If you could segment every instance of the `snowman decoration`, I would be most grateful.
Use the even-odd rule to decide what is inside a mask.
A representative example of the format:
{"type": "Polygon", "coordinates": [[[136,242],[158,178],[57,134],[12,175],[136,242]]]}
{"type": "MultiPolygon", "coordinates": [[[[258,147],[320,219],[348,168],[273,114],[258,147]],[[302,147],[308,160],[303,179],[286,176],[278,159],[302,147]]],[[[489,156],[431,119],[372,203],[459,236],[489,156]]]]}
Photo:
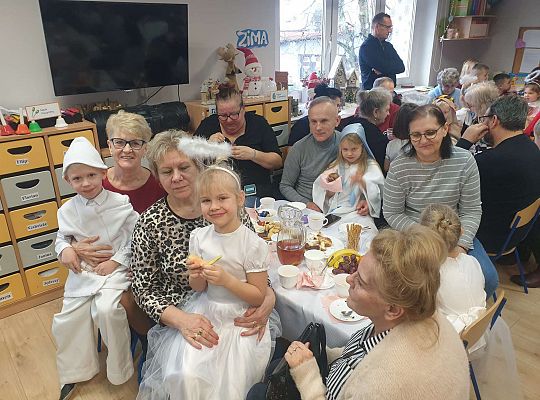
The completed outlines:
{"type": "Polygon", "coordinates": [[[259,96],[268,94],[272,91],[276,90],[276,84],[268,77],[261,77],[262,73],[262,66],[252,51],[247,48],[239,47],[238,50],[245,54],[245,65],[244,74],[246,75],[243,81],[243,89],[242,93],[243,97],[252,96],[259,96]]]}

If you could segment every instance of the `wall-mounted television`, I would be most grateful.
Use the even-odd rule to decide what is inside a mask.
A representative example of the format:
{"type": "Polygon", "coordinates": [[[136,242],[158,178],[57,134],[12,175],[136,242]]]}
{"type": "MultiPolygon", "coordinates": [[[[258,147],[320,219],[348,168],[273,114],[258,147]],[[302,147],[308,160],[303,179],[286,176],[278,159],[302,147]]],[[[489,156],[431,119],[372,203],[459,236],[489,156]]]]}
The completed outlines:
{"type": "Polygon", "coordinates": [[[188,8],[186,4],[143,3],[129,2],[50,0],[39,0],[45,38],[55,93],[57,96],[183,84],[189,83],[188,54],[188,8]]]}

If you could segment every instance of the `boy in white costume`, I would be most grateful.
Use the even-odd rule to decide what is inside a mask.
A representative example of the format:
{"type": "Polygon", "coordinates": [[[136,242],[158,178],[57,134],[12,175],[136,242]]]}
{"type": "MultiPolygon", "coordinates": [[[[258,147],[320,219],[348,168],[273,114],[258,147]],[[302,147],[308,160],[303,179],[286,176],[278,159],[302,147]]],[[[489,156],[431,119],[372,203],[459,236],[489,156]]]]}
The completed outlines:
{"type": "Polygon", "coordinates": [[[107,169],[95,147],[85,138],[79,137],[74,139],[64,156],[63,177],[78,193],[58,210],[58,230],[55,248],[60,261],[70,269],[64,291],[62,311],[54,316],[52,330],[57,346],[57,364],[61,387],[60,400],[68,399],[72,395],[75,383],[89,380],[99,372],[99,363],[94,332],[94,322],[100,330],[102,338],[108,349],[107,364],[107,376],[112,385],[124,384],[133,375],[133,363],[130,351],[130,332],[124,308],[119,303],[122,292],[130,286],[126,273],[131,254],[130,243],[131,235],[139,214],[134,211],[127,196],[103,189],[102,181],[107,169]],[[97,244],[106,244],[112,246],[113,257],[93,267],[79,259],[71,244],[72,239],[78,241],[91,236],[99,236],[97,244]]]}

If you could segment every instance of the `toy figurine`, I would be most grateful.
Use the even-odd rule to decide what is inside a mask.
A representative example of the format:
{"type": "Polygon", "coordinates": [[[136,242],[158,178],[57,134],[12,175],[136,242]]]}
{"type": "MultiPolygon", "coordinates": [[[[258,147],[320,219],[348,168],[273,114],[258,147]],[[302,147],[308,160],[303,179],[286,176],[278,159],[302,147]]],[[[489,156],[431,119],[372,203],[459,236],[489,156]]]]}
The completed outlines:
{"type": "Polygon", "coordinates": [[[239,54],[234,46],[230,42],[224,47],[220,47],[216,50],[221,60],[225,61],[227,64],[225,75],[226,79],[226,84],[233,87],[238,90],[238,85],[236,77],[236,74],[241,73],[241,70],[234,63],[236,55],[239,54]]]}

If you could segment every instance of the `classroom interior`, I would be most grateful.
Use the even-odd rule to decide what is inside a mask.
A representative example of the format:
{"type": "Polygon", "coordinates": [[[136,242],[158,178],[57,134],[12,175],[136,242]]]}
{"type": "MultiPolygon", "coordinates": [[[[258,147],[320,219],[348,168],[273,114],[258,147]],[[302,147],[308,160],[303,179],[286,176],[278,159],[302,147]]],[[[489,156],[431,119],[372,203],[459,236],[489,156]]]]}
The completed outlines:
{"type": "MultiPolygon", "coordinates": [[[[500,0],[491,10],[492,17],[488,37],[477,40],[440,41],[436,27],[447,17],[450,0],[415,0],[415,23],[412,29],[411,58],[408,77],[399,78],[397,89],[402,84],[416,86],[433,86],[436,82],[437,71],[447,67],[459,68],[466,58],[480,59],[494,73],[500,71],[512,72],[519,31],[521,27],[539,27],[540,3],[536,0],[500,0]]],[[[61,96],[55,96],[41,20],[38,0],[0,0],[0,29],[5,45],[0,63],[0,107],[6,110],[15,110],[25,106],[56,102],[63,108],[85,104],[113,100],[125,105],[137,105],[155,93],[155,88],[61,96]]],[[[248,28],[266,31],[270,40],[267,45],[253,49],[262,65],[264,75],[269,76],[280,70],[280,0],[146,0],[155,3],[180,3],[188,5],[189,13],[188,31],[189,39],[189,84],[166,86],[155,95],[148,104],[157,104],[172,101],[188,101],[200,99],[200,86],[204,80],[215,72],[216,48],[237,41],[236,31],[248,28]]],[[[0,399],[19,400],[56,399],[58,395],[58,378],[55,359],[55,345],[51,330],[52,316],[61,309],[62,301],[57,295],[29,308],[23,307],[17,313],[3,312],[0,304],[0,399]]],[[[502,315],[510,329],[523,399],[538,399],[540,391],[540,289],[531,288],[528,295],[508,279],[514,267],[497,265],[502,287],[508,300],[502,315]]],[[[83,400],[122,399],[135,399],[138,387],[136,374],[124,385],[112,386],[103,374],[106,351],[100,354],[102,372],[90,381],[78,386],[72,399],[83,400]]],[[[482,388],[485,399],[501,399],[502,388],[494,384],[482,388]]],[[[135,363],[140,355],[139,346],[136,350],[135,363]]]]}

